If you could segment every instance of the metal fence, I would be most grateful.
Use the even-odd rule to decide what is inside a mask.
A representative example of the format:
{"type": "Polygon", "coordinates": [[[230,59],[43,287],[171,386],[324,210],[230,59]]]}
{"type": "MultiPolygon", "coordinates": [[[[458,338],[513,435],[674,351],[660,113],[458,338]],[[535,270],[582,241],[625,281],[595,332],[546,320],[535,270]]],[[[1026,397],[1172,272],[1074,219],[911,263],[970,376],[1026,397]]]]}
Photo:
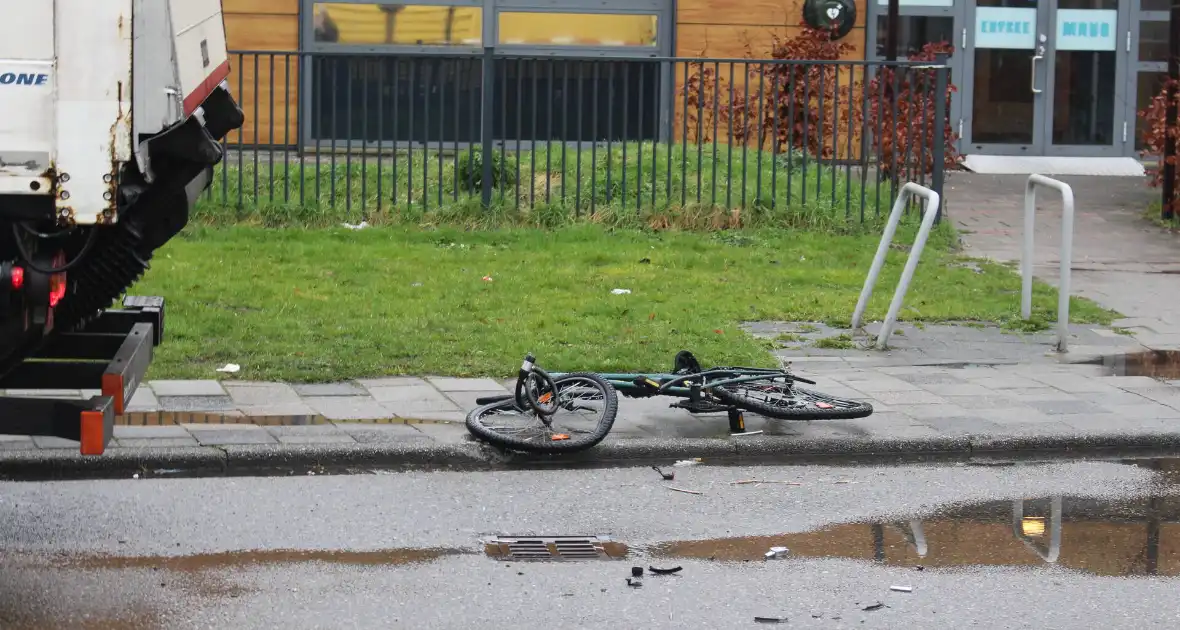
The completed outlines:
{"type": "Polygon", "coordinates": [[[828,216],[844,221],[886,214],[897,191],[908,180],[941,190],[944,168],[955,161],[949,112],[949,70],[945,65],[908,62],[529,56],[506,54],[487,48],[480,54],[291,53],[233,51],[231,84],[246,112],[246,126],[226,139],[226,154],[204,203],[248,211],[298,211],[305,216],[358,221],[401,213],[427,213],[455,207],[555,209],[574,214],[698,208],[716,210],[828,216]]]}

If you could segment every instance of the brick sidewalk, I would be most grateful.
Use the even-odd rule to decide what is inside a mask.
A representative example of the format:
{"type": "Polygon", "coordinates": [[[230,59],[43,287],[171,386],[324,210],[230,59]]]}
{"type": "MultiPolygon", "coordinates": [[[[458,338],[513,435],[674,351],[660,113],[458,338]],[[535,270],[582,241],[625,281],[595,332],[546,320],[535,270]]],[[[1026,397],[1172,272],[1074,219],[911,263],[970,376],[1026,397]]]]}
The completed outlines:
{"type": "MultiPolygon", "coordinates": [[[[1155,348],[1180,349],[1180,289],[1180,238],[1148,223],[1140,215],[1158,195],[1158,190],[1147,188],[1142,178],[1112,177],[1058,177],[1074,189],[1075,211],[1071,281],[1071,294],[1089,298],[1127,317],[1115,325],[1133,330],[1142,343],[1155,348]]],[[[965,231],[966,254],[1003,261],[1020,261],[1022,248],[1024,175],[987,175],[959,172],[949,175],[946,192],[951,204],[949,214],[959,228],[965,231]]],[[[1059,194],[1053,191],[1039,191],[1034,240],[1034,272],[1037,277],[1057,287],[1062,212],[1059,194]]]]}

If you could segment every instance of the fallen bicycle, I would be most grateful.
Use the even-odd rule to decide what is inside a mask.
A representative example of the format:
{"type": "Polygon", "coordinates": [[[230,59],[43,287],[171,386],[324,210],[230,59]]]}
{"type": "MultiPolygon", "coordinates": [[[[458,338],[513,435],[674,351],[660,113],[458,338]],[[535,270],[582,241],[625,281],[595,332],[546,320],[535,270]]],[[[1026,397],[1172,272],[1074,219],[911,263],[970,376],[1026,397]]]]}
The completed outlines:
{"type": "Polygon", "coordinates": [[[669,406],[695,413],[728,413],[731,432],[744,432],[744,410],[771,418],[798,421],[863,418],[873,414],[872,406],[862,401],[843,399],[796,386],[796,382],[814,385],[813,381],[792,374],[789,370],[741,367],[717,367],[704,369],[690,352],[682,351],[676,356],[672,373],[632,373],[600,374],[587,372],[549,373],[536,365],[535,357],[528,355],[520,368],[513,394],[476,399],[479,406],[466,416],[468,430],[482,440],[507,449],[537,453],[561,453],[585,450],[602,441],[612,428],[618,408],[618,394],[631,398],[666,396],[682,399],[669,406]]]}

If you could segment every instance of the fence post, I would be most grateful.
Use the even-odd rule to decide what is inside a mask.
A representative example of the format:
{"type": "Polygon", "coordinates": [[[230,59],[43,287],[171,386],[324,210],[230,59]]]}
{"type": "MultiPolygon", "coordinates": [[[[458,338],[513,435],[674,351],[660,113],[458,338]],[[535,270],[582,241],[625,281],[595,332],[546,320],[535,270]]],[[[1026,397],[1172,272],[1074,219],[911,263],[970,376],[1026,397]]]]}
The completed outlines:
{"type": "Polygon", "coordinates": [[[481,199],[484,209],[489,208],[491,204],[493,191],[493,123],[494,119],[493,110],[495,83],[495,69],[494,47],[486,46],[483,51],[482,66],[483,81],[481,110],[482,118],[480,135],[481,157],[481,199]]]}
{"type": "Polygon", "coordinates": [[[936,223],[941,221],[943,210],[946,206],[944,191],[946,130],[949,118],[947,98],[949,68],[947,66],[947,57],[944,53],[937,56],[939,66],[936,70],[935,121],[937,131],[934,134],[932,187],[942,201],[938,209],[938,213],[935,218],[936,223]]]}

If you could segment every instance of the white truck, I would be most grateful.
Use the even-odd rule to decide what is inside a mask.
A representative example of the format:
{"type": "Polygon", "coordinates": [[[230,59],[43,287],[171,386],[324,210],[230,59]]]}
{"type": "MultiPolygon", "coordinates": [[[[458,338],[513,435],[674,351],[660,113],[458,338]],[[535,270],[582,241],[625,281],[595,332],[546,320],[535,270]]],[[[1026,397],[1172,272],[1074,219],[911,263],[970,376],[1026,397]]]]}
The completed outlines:
{"type": "Polygon", "coordinates": [[[57,396],[0,396],[0,434],[50,435],[78,441],[82,454],[102,454],[111,438],[114,416],[124,412],[163,334],[163,299],[156,297],[125,297],[119,309],[111,306],[144,273],[154,252],[187,224],[189,210],[211,181],[213,168],[223,157],[222,139],[245,121],[226,80],[230,72],[220,0],[0,0],[0,390],[98,390],[102,394],[82,401],[57,396]]]}

